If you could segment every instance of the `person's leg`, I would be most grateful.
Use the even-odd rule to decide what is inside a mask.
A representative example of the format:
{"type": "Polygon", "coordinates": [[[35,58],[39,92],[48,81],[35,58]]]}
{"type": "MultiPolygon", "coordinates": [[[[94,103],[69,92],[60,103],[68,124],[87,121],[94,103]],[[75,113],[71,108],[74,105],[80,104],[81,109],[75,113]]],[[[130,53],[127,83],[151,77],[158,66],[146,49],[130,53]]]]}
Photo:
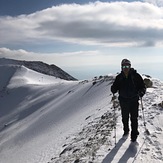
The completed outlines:
{"type": "Polygon", "coordinates": [[[139,136],[138,127],[138,110],[139,104],[137,100],[135,102],[134,100],[131,104],[130,102],[130,112],[131,126],[131,139],[132,141],[136,141],[138,134],[139,136]]]}
{"type": "Polygon", "coordinates": [[[122,121],[123,125],[124,135],[127,135],[129,132],[129,108],[128,104],[124,102],[120,102],[121,111],[122,117],[122,121]]]}

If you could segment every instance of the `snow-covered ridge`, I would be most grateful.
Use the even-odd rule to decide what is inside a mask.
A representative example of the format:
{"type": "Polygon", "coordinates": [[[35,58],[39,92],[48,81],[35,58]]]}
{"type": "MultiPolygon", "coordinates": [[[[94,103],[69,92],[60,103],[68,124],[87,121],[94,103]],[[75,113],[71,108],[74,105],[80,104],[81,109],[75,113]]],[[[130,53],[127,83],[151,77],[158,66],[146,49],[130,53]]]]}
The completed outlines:
{"type": "Polygon", "coordinates": [[[157,79],[149,78],[153,83],[152,87],[147,89],[147,93],[143,98],[144,111],[146,120],[147,127],[151,133],[148,136],[144,134],[144,124],[140,105],[139,124],[139,130],[140,134],[138,138],[139,145],[136,150],[130,150],[130,137],[126,140],[122,140],[122,127],[119,107],[116,108],[116,131],[117,144],[115,149],[114,126],[114,111],[111,100],[112,96],[110,91],[110,87],[113,82],[115,76],[111,75],[97,77],[92,80],[78,81],[68,81],[39,73],[22,66],[0,66],[0,76],[2,76],[0,83],[0,156],[0,162],[4,163],[61,163],[65,161],[68,163],[76,162],[85,163],[89,162],[98,163],[115,163],[119,162],[125,163],[129,163],[133,162],[138,163],[144,162],[161,163],[163,160],[162,153],[163,155],[163,125],[162,121],[163,115],[163,107],[160,105],[163,100],[163,83],[157,79]]]}
{"type": "Polygon", "coordinates": [[[26,61],[16,60],[4,58],[0,58],[0,65],[17,65],[22,66],[22,65],[28,68],[33,70],[44,74],[53,76],[66,80],[78,80],[76,79],[64,71],[60,68],[55,65],[49,65],[45,63],[38,61],[26,61]]]}
{"type": "Polygon", "coordinates": [[[17,87],[24,86],[28,84],[35,85],[44,85],[57,83],[62,82],[67,82],[67,81],[62,79],[40,73],[27,68],[23,66],[15,65],[1,65],[0,68],[0,76],[2,76],[3,80],[1,80],[0,85],[0,90],[1,90],[7,86],[8,87],[17,87]]]}

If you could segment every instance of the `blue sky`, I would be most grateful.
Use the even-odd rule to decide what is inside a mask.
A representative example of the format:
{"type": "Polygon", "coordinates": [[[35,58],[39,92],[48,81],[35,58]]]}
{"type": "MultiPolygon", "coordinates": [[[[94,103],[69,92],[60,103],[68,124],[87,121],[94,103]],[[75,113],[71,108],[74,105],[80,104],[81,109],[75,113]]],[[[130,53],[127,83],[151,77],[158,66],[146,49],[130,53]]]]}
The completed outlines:
{"type": "MultiPolygon", "coordinates": [[[[89,0],[91,1],[85,0],[41,0],[43,1],[37,0],[0,0],[0,15],[9,15],[14,16],[22,14],[29,14],[38,11],[48,8],[49,8],[53,6],[64,4],[70,4],[74,3],[79,4],[85,4],[91,2],[96,2],[96,0],[89,0]]],[[[102,2],[111,2],[111,0],[99,0],[102,2]]],[[[129,0],[126,2],[131,2],[134,0],[129,0]]]]}
{"type": "Polygon", "coordinates": [[[120,63],[123,58],[127,58],[131,60],[133,67],[138,70],[138,72],[150,75],[163,80],[162,70],[163,66],[163,0],[123,1],[102,1],[69,0],[65,1],[61,0],[46,0],[42,1],[38,0],[11,0],[0,0],[0,57],[4,57],[9,58],[25,60],[37,60],[56,65],[60,67],[78,79],[86,79],[101,75],[105,75],[111,73],[115,73],[120,71],[120,63]]]}

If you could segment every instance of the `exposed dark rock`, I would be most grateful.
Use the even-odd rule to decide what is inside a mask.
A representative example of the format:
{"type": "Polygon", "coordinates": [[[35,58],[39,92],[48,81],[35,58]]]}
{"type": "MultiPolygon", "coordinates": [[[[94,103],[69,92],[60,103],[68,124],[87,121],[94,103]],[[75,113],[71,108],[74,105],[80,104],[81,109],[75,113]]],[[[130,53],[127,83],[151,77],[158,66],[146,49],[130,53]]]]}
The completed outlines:
{"type": "Polygon", "coordinates": [[[41,73],[59,78],[66,80],[78,80],[76,79],[64,71],[60,68],[55,65],[52,64],[52,65],[47,64],[43,62],[37,61],[25,61],[17,60],[2,58],[0,58],[0,64],[3,65],[3,64],[6,65],[8,64],[19,65],[21,66],[22,65],[28,68],[38,72],[41,73]]]}
{"type": "Polygon", "coordinates": [[[147,88],[151,88],[153,86],[153,82],[148,78],[146,78],[145,77],[144,82],[147,88]]]}

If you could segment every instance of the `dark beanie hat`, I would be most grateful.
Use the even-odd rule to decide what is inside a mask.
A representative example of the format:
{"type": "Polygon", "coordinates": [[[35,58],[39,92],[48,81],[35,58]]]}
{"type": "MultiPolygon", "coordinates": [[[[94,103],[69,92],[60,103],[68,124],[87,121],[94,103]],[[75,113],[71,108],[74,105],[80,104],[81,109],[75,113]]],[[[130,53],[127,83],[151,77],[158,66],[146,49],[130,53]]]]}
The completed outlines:
{"type": "Polygon", "coordinates": [[[121,65],[127,64],[131,65],[131,63],[128,59],[124,59],[121,61],[121,65]]]}

